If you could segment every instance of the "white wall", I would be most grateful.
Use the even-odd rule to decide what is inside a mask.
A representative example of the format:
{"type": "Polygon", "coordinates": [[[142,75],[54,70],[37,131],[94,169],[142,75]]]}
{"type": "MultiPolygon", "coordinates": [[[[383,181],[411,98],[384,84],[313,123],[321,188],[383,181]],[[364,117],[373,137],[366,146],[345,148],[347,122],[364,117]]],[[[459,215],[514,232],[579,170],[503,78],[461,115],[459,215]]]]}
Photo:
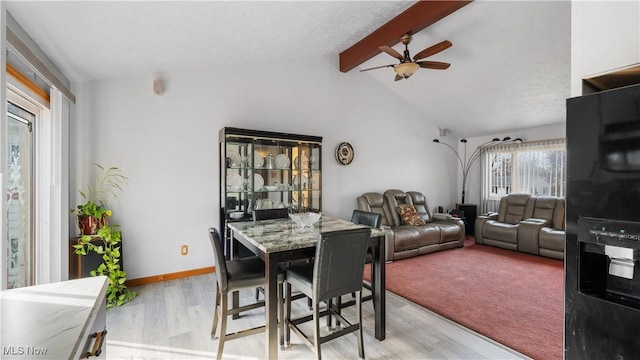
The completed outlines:
{"type": "MultiPolygon", "coordinates": [[[[467,149],[468,156],[480,145],[496,137],[502,139],[507,136],[514,138],[521,138],[525,141],[565,138],[566,134],[566,124],[563,120],[563,122],[551,125],[537,127],[518,129],[488,136],[468,138],[467,149]]],[[[474,204],[480,204],[480,159],[472,167],[468,174],[466,196],[465,203],[474,204]]],[[[455,199],[458,203],[460,201],[462,188],[462,173],[458,165],[458,186],[455,199]]],[[[456,144],[448,143],[455,147],[457,146],[458,152],[462,154],[465,150],[461,143],[456,144]]]]}
{"type": "MultiPolygon", "coordinates": [[[[360,193],[394,188],[423,191],[433,205],[450,203],[452,173],[441,172],[449,167],[442,149],[434,148],[432,141],[437,129],[397,96],[365,74],[353,71],[344,75],[337,70],[337,57],[326,57],[261,64],[243,64],[164,73],[165,93],[159,97],[152,92],[153,75],[73,84],[77,100],[71,132],[71,205],[81,202],[76,190],[84,188],[93,175],[92,162],[119,167],[130,179],[130,185],[110,207],[115,211],[111,222],[121,224],[124,242],[124,260],[130,279],[205,267],[213,265],[207,227],[218,226],[218,130],[225,126],[323,136],[323,213],[348,220],[360,193]],[[341,141],[349,141],[355,148],[355,160],[346,168],[335,161],[334,150],[341,141]],[[189,245],[190,255],[180,256],[181,244],[189,245]]],[[[70,216],[70,226],[75,229],[74,219],[70,216]]]]}

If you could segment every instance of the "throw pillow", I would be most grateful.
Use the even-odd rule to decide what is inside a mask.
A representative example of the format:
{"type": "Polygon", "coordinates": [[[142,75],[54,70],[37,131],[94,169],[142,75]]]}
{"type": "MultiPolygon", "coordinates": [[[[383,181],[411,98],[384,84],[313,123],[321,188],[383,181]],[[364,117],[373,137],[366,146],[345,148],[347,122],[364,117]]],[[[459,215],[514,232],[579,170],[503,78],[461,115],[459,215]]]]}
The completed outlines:
{"type": "Polygon", "coordinates": [[[421,226],[426,224],[424,220],[418,215],[415,209],[412,205],[404,204],[398,206],[396,210],[400,216],[403,225],[421,226]]]}

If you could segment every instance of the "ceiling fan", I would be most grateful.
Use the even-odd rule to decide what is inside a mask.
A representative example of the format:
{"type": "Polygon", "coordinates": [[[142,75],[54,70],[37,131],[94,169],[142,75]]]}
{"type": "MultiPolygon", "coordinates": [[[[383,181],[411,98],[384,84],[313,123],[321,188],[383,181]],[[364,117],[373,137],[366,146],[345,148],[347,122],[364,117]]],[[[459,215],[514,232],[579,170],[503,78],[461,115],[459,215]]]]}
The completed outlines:
{"type": "Polygon", "coordinates": [[[396,72],[395,81],[408,78],[416,72],[420,68],[426,68],[431,69],[444,70],[450,67],[449,63],[430,61],[417,61],[438,53],[449,48],[453,45],[450,41],[446,40],[427,48],[417,53],[412,60],[409,53],[408,46],[412,39],[412,35],[405,34],[401,37],[401,41],[405,46],[404,54],[401,54],[389,46],[380,46],[379,49],[384,52],[400,61],[400,64],[394,64],[379,66],[361,70],[360,71],[367,71],[380,68],[393,67],[395,72],[396,72]]]}

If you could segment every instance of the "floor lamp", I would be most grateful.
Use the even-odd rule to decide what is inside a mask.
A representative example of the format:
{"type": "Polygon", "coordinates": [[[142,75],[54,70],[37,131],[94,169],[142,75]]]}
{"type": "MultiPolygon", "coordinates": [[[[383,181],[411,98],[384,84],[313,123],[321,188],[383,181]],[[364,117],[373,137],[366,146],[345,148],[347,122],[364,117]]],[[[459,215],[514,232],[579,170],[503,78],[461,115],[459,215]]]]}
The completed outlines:
{"type": "Polygon", "coordinates": [[[462,193],[461,204],[465,204],[465,195],[467,176],[472,166],[487,148],[500,144],[516,142],[522,142],[522,138],[511,139],[511,137],[504,137],[503,139],[495,138],[482,144],[476,148],[472,154],[467,159],[467,146],[468,140],[463,138],[459,141],[464,144],[464,152],[462,157],[457,150],[448,144],[435,139],[433,141],[434,143],[438,143],[446,146],[454,152],[459,161],[462,171],[462,193]]]}

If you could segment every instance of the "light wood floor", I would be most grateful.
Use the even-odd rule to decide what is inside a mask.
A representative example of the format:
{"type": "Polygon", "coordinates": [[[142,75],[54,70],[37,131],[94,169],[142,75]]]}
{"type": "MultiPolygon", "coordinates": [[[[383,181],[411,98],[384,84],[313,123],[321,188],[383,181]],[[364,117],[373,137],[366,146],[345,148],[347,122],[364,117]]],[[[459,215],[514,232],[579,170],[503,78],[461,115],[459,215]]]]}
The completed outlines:
{"type": "MultiPolygon", "coordinates": [[[[181,279],[135,287],[139,297],[124,306],[107,311],[107,359],[195,359],[214,358],[218,342],[210,340],[215,287],[215,278],[212,273],[181,279]]],[[[521,359],[526,357],[391,293],[387,291],[387,327],[386,340],[378,341],[373,337],[374,321],[372,302],[364,302],[363,309],[365,355],[367,359],[521,359]]],[[[252,359],[263,358],[265,352],[264,333],[225,342],[224,359],[252,359]]],[[[329,359],[354,359],[358,357],[355,335],[348,335],[322,345],[323,357],[329,359]]],[[[315,355],[292,333],[291,346],[278,352],[281,359],[310,359],[315,355]]],[[[264,308],[254,310],[236,320],[229,320],[229,330],[239,329],[264,323],[264,308]]],[[[293,314],[308,313],[305,300],[294,301],[293,314]]],[[[350,319],[355,312],[352,307],[342,311],[350,319]]],[[[240,296],[253,298],[253,292],[246,291],[240,296]]]]}

